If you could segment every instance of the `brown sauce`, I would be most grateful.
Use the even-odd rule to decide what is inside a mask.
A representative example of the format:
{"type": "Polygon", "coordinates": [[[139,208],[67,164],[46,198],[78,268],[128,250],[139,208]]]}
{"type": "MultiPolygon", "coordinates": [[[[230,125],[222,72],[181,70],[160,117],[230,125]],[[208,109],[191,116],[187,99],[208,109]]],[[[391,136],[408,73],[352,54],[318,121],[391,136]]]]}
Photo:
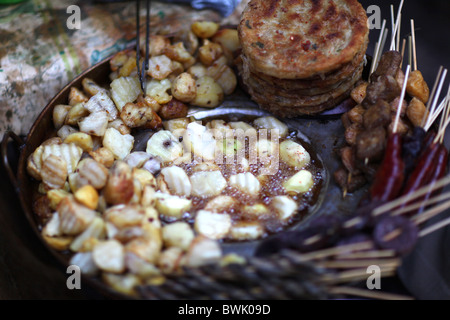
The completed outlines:
{"type": "MultiPolygon", "coordinates": [[[[233,187],[228,186],[223,190],[219,196],[230,196],[237,200],[238,204],[224,210],[216,212],[230,214],[233,224],[241,222],[251,222],[258,221],[264,230],[262,238],[289,228],[303,220],[313,206],[317,204],[323,184],[324,176],[324,168],[321,162],[308,143],[297,138],[295,131],[289,137],[280,139],[280,143],[287,139],[293,140],[303,146],[309,152],[312,161],[304,168],[312,173],[314,184],[312,188],[306,193],[297,195],[289,195],[283,187],[283,183],[298,172],[298,168],[291,167],[280,159],[278,169],[276,173],[272,175],[267,175],[263,181],[260,180],[261,186],[259,193],[256,195],[249,195],[233,187]],[[274,196],[289,196],[298,204],[298,211],[289,219],[284,221],[279,218],[272,204],[272,200],[274,196]],[[268,209],[267,214],[258,215],[258,216],[246,213],[244,209],[245,206],[250,206],[263,203],[268,209]]],[[[208,197],[203,197],[191,196],[187,198],[192,200],[192,209],[186,213],[183,220],[193,225],[194,224],[196,212],[205,208],[208,202],[218,196],[208,197]]],[[[229,158],[228,161],[217,165],[226,180],[232,175],[245,172],[237,164],[237,158],[236,156],[232,164],[229,158]]],[[[193,157],[193,161],[189,163],[178,164],[189,176],[194,172],[193,168],[202,161],[193,157]]],[[[249,165],[249,172],[258,177],[263,164],[259,163],[249,165]]],[[[236,239],[228,237],[222,240],[226,242],[253,240],[254,239],[236,239]]],[[[248,140],[245,147],[245,154],[247,159],[249,152],[248,140]]],[[[161,217],[162,221],[168,223],[173,221],[165,217],[161,217]]]]}

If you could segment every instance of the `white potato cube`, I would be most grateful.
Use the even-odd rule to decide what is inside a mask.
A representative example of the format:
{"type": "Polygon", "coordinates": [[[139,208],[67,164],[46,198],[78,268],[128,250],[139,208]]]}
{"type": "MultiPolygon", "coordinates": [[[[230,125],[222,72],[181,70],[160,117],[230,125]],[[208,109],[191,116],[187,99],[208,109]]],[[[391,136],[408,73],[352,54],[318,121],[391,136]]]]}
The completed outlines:
{"type": "Polygon", "coordinates": [[[230,237],[235,240],[243,241],[246,240],[254,240],[259,238],[264,235],[264,229],[260,222],[256,221],[246,221],[244,222],[239,222],[235,224],[231,227],[230,233],[230,237]]]}
{"type": "Polygon", "coordinates": [[[232,220],[230,215],[225,213],[215,213],[204,210],[199,210],[196,215],[194,225],[195,231],[202,235],[211,239],[223,239],[229,232],[231,228],[232,220]]]}
{"type": "Polygon", "coordinates": [[[92,113],[79,122],[80,131],[90,135],[98,136],[100,137],[104,135],[106,131],[108,124],[108,114],[104,111],[97,111],[92,113]]]}
{"type": "Polygon", "coordinates": [[[161,170],[161,175],[169,190],[173,194],[184,196],[190,196],[192,187],[189,178],[186,173],[182,168],[175,166],[167,167],[161,170]]]}
{"type": "Polygon", "coordinates": [[[197,156],[202,158],[205,161],[211,161],[215,160],[216,154],[215,148],[216,142],[212,133],[207,127],[202,125],[195,122],[192,122],[188,124],[183,140],[183,143],[186,149],[192,152],[197,156]]]}
{"type": "Polygon", "coordinates": [[[125,267],[125,250],[123,246],[119,241],[113,239],[108,241],[99,242],[93,249],[92,253],[92,257],[96,265],[102,270],[107,272],[116,273],[120,273],[124,271],[125,267]]]}
{"type": "Polygon", "coordinates": [[[175,222],[170,224],[165,225],[162,229],[162,236],[164,244],[168,247],[177,247],[186,250],[188,249],[195,236],[194,232],[188,223],[184,222],[175,222]]]}
{"type": "Polygon", "coordinates": [[[232,175],[229,180],[230,186],[234,187],[243,192],[250,195],[257,195],[260,190],[261,186],[259,181],[253,174],[249,172],[244,172],[246,173],[240,173],[236,175],[232,175]]]}
{"type": "Polygon", "coordinates": [[[301,170],[293,176],[283,183],[283,186],[288,193],[292,193],[299,194],[308,192],[313,186],[314,184],[314,180],[312,175],[310,171],[305,170],[301,170]]]}
{"type": "Polygon", "coordinates": [[[95,113],[101,111],[107,112],[108,117],[108,121],[112,121],[118,118],[118,111],[116,106],[108,95],[106,91],[102,90],[90,98],[88,102],[86,102],[85,107],[91,113],[95,113]]]}
{"type": "Polygon", "coordinates": [[[299,169],[303,168],[309,164],[311,160],[310,155],[303,146],[291,140],[285,140],[279,145],[280,151],[280,156],[281,160],[291,166],[299,169]]]}
{"type": "Polygon", "coordinates": [[[111,82],[111,95],[114,102],[118,110],[122,111],[123,106],[127,103],[134,102],[142,91],[140,87],[140,83],[138,77],[120,77],[111,82]]]}
{"type": "Polygon", "coordinates": [[[110,150],[114,154],[114,158],[122,160],[128,155],[129,155],[133,147],[134,143],[134,137],[129,134],[122,135],[119,131],[113,128],[108,128],[105,132],[103,139],[103,146],[110,150]]]}
{"type": "Polygon", "coordinates": [[[287,196],[277,196],[272,199],[272,200],[271,204],[278,216],[281,220],[287,220],[293,217],[293,216],[296,212],[298,208],[298,206],[296,202],[291,198],[287,196]]]}
{"type": "Polygon", "coordinates": [[[197,236],[192,243],[185,257],[184,261],[187,266],[194,267],[198,267],[204,265],[211,264],[219,262],[222,256],[222,251],[220,246],[218,242],[203,236],[197,236]]]}
{"type": "Polygon", "coordinates": [[[163,163],[171,162],[182,156],[184,151],[183,146],[179,141],[170,131],[165,130],[161,130],[152,135],[152,136],[148,141],[146,151],[149,154],[159,158],[163,163]]]}
{"type": "Polygon", "coordinates": [[[192,201],[181,197],[160,192],[155,193],[156,203],[156,209],[162,214],[166,216],[178,219],[181,219],[184,213],[190,210],[192,206],[192,201]]]}
{"type": "Polygon", "coordinates": [[[286,137],[289,133],[289,131],[288,126],[276,118],[271,116],[266,116],[268,117],[262,117],[257,119],[253,122],[255,126],[259,129],[278,130],[278,133],[280,137],[286,137]]]}
{"type": "Polygon", "coordinates": [[[227,186],[227,182],[220,171],[199,171],[192,174],[190,178],[192,189],[192,195],[200,197],[209,197],[219,195],[227,186]]]}

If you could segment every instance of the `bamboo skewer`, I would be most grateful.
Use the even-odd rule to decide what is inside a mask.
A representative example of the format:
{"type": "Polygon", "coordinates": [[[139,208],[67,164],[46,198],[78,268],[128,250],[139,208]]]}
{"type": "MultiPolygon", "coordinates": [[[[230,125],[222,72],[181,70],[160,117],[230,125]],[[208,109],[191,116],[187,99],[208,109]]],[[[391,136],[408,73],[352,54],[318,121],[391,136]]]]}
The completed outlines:
{"type": "MultiPolygon", "coordinates": [[[[400,22],[398,30],[397,31],[397,39],[396,50],[398,51],[400,50],[400,46],[401,30],[401,24],[400,22]]],[[[402,17],[401,13],[400,16],[400,20],[401,22],[402,17]]]]}
{"type": "Polygon", "coordinates": [[[353,260],[357,259],[378,258],[391,258],[396,256],[396,252],[393,250],[377,250],[375,251],[367,251],[357,252],[347,253],[338,257],[342,260],[353,260]]]}
{"type": "Polygon", "coordinates": [[[407,83],[409,78],[411,67],[412,66],[408,65],[406,71],[405,78],[402,90],[398,107],[394,125],[393,132],[396,133],[398,129],[398,124],[399,122],[402,109],[402,105],[406,94],[407,83]]]}
{"type": "Polygon", "coordinates": [[[307,261],[318,260],[334,256],[341,254],[345,254],[347,252],[362,251],[372,249],[374,245],[370,240],[366,242],[362,242],[354,244],[334,247],[316,251],[315,252],[307,253],[302,255],[302,260],[307,261]]]}
{"type": "MultiPolygon", "coordinates": [[[[367,271],[367,267],[362,269],[356,269],[347,271],[343,271],[337,274],[329,275],[324,275],[322,279],[324,283],[331,284],[335,284],[356,281],[367,280],[368,276],[367,271]]],[[[395,275],[397,267],[387,268],[381,270],[380,276],[387,277],[395,275]]]]}
{"type": "Polygon", "coordinates": [[[400,70],[403,66],[404,57],[406,46],[406,39],[403,39],[402,48],[401,54],[402,56],[402,61],[400,65],[400,70]]]}
{"type": "Polygon", "coordinates": [[[360,260],[342,260],[320,261],[315,263],[320,267],[335,269],[345,269],[362,268],[366,268],[366,269],[370,266],[374,265],[379,266],[381,270],[385,269],[389,269],[397,267],[401,264],[400,258],[392,258],[390,259],[383,259],[385,260],[380,259],[360,260]]]}
{"type": "Polygon", "coordinates": [[[421,188],[414,193],[405,195],[398,198],[397,199],[383,205],[374,210],[372,214],[375,217],[397,208],[404,203],[407,203],[416,199],[424,196],[428,193],[444,187],[450,184],[450,176],[446,176],[431,185],[425,186],[421,188]]]}
{"type": "Polygon", "coordinates": [[[412,42],[413,58],[414,66],[413,71],[414,71],[418,70],[417,61],[416,41],[415,34],[415,30],[414,21],[415,20],[411,19],[411,24],[412,42]]]}
{"type": "Polygon", "coordinates": [[[445,227],[449,225],[450,225],[450,218],[448,218],[446,219],[441,221],[431,226],[424,229],[419,233],[419,237],[424,237],[445,227]]]}
{"type": "Polygon", "coordinates": [[[412,297],[384,292],[379,292],[375,290],[363,289],[353,287],[341,286],[337,286],[339,287],[334,287],[329,290],[332,294],[339,295],[344,295],[348,296],[361,297],[370,299],[390,301],[403,301],[416,300],[412,297]]]}
{"type": "Polygon", "coordinates": [[[447,95],[443,102],[444,104],[445,113],[444,117],[441,118],[441,123],[439,131],[436,138],[435,142],[440,140],[442,144],[442,142],[447,128],[450,123],[450,84],[449,87],[447,95]]]}
{"type": "MultiPolygon", "coordinates": [[[[437,108],[435,108],[435,111],[432,115],[430,112],[429,116],[428,125],[426,125],[424,129],[427,131],[430,129],[437,119],[442,112],[446,107],[446,99],[443,99],[445,100],[441,102],[437,108]]],[[[443,123],[440,124],[443,125],[443,123]]]]}
{"type": "Polygon", "coordinates": [[[392,37],[390,50],[394,50],[395,49],[395,45],[396,41],[395,40],[400,23],[400,19],[403,6],[404,2],[404,0],[402,0],[400,4],[395,25],[393,32],[393,37],[392,37]]]}
{"type": "Polygon", "coordinates": [[[450,192],[447,192],[447,193],[434,197],[424,202],[419,201],[418,203],[415,203],[400,209],[393,211],[392,212],[392,216],[397,216],[405,214],[414,211],[423,207],[427,207],[434,204],[447,200],[450,200],[450,192]]]}
{"type": "Polygon", "coordinates": [[[384,34],[387,33],[386,24],[386,20],[383,20],[382,26],[377,44],[376,45],[372,62],[370,72],[370,76],[375,70],[378,62],[378,58],[382,49],[381,46],[382,46],[384,34]]]}
{"type": "Polygon", "coordinates": [[[440,205],[430,209],[425,212],[420,214],[421,215],[417,215],[411,219],[414,222],[418,225],[419,225],[442,213],[446,210],[450,208],[450,201],[446,201],[448,202],[445,202],[440,205]]]}
{"type": "MultiPolygon", "coordinates": [[[[442,65],[439,69],[436,80],[435,80],[432,91],[431,92],[430,98],[427,105],[427,109],[430,110],[430,107],[432,103],[433,97],[435,96],[440,77],[441,78],[443,70],[444,69],[442,65]]],[[[426,121],[425,123],[426,119],[425,117],[421,126],[424,127],[425,127],[426,121]]]]}
{"type": "Polygon", "coordinates": [[[412,45],[412,37],[410,36],[408,36],[408,60],[410,65],[414,64],[413,63],[413,55],[412,50],[413,52],[412,45]]]}
{"type": "Polygon", "coordinates": [[[434,142],[436,143],[439,141],[442,145],[447,126],[448,126],[449,117],[450,113],[450,84],[448,89],[447,94],[443,102],[444,106],[443,105],[444,112],[443,116],[441,118],[438,133],[436,138],[434,142]]]}
{"type": "MultiPolygon", "coordinates": [[[[432,98],[432,102],[430,110],[430,114],[434,114],[436,111],[436,109],[439,97],[445,80],[447,74],[447,70],[446,68],[443,72],[441,77],[440,78],[436,93],[435,94],[433,100],[432,98]]],[[[425,127],[429,129],[433,124],[433,122],[431,122],[432,118],[433,117],[428,117],[425,127]]]]}
{"type": "Polygon", "coordinates": [[[390,5],[391,21],[392,33],[394,33],[395,27],[395,20],[394,5],[392,4],[390,5]]]}

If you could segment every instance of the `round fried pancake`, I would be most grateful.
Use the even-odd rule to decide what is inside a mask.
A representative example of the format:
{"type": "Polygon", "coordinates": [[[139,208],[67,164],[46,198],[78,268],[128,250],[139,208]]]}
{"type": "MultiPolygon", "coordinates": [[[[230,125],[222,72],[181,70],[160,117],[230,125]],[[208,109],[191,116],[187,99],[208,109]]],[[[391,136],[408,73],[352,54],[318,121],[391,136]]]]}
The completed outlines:
{"type": "Polygon", "coordinates": [[[276,90],[270,89],[270,86],[262,86],[255,82],[253,78],[243,75],[243,80],[252,98],[257,96],[262,101],[269,103],[273,102],[282,107],[304,107],[302,108],[321,105],[326,102],[340,97],[353,88],[356,83],[360,80],[364,68],[362,64],[361,66],[346,82],[335,89],[323,94],[317,95],[289,95],[276,90]]]}
{"type": "Polygon", "coordinates": [[[369,31],[366,12],[360,3],[356,0],[251,0],[243,12],[238,28],[243,54],[248,58],[251,69],[273,77],[284,79],[300,79],[307,78],[337,70],[354,59],[367,40],[369,31]]]}
{"type": "Polygon", "coordinates": [[[243,57],[242,62],[246,64],[245,68],[250,72],[253,78],[258,81],[260,80],[286,90],[298,90],[306,92],[311,89],[313,89],[317,92],[327,92],[329,89],[334,87],[345,79],[352,75],[364,62],[365,53],[367,49],[367,41],[352,61],[341,68],[331,73],[307,79],[281,79],[266,75],[257,71],[252,71],[247,58],[243,57]]]}
{"type": "Polygon", "coordinates": [[[309,96],[313,99],[321,99],[321,97],[325,97],[331,95],[335,96],[336,94],[339,95],[344,91],[345,91],[357,81],[360,80],[355,78],[362,74],[362,71],[364,67],[364,64],[362,64],[352,72],[348,77],[343,79],[339,82],[331,86],[322,88],[312,87],[309,89],[290,89],[288,90],[266,82],[258,81],[258,79],[250,75],[251,80],[248,80],[251,82],[250,86],[257,88],[262,92],[267,95],[276,95],[281,97],[285,97],[291,99],[308,99],[309,96]]]}
{"type": "MultiPolygon", "coordinates": [[[[254,74],[255,73],[250,73],[249,77],[251,77],[254,83],[266,88],[271,92],[278,92],[280,95],[293,96],[303,95],[310,96],[318,95],[327,93],[336,89],[340,86],[346,84],[354,73],[358,71],[359,69],[364,67],[364,63],[361,63],[358,67],[352,68],[351,72],[341,79],[338,80],[333,83],[327,83],[327,86],[323,85],[315,84],[310,87],[306,86],[305,84],[301,85],[297,85],[293,82],[291,86],[289,86],[285,83],[274,81],[269,82],[260,78],[259,76],[254,74]]],[[[328,79],[325,79],[324,82],[328,82],[328,79]]]]}

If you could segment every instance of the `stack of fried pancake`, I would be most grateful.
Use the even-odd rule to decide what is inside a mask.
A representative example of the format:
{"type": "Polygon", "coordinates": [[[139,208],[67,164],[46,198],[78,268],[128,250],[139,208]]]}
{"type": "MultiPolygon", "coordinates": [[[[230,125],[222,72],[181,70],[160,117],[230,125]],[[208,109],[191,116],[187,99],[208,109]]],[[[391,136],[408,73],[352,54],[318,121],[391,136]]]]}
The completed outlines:
{"type": "Polygon", "coordinates": [[[320,113],[337,105],[348,97],[355,85],[361,78],[364,67],[365,53],[367,49],[369,32],[366,12],[357,0],[250,0],[242,15],[238,28],[242,51],[237,63],[243,83],[251,97],[262,108],[278,116],[287,118],[320,113]]]}

